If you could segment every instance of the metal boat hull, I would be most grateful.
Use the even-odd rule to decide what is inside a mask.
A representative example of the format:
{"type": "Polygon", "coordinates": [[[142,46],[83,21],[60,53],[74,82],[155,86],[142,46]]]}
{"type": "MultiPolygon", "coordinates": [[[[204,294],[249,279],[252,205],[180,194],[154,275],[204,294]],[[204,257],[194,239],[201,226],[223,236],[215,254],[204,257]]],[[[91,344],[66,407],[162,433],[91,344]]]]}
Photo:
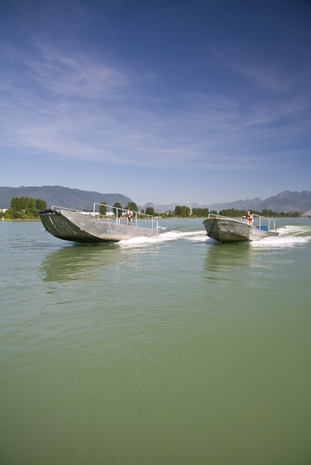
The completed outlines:
{"type": "Polygon", "coordinates": [[[232,219],[218,218],[209,218],[205,220],[204,219],[203,223],[206,230],[208,236],[220,242],[225,243],[239,242],[256,241],[260,240],[266,237],[273,236],[278,236],[278,233],[274,231],[268,231],[259,229],[247,223],[232,219]]]}
{"type": "Polygon", "coordinates": [[[82,214],[77,212],[65,210],[48,210],[40,213],[40,218],[46,230],[55,237],[65,240],[83,243],[112,242],[117,242],[122,240],[126,240],[137,237],[153,237],[159,234],[157,229],[146,228],[114,223],[111,221],[100,220],[95,216],[82,214]]]}

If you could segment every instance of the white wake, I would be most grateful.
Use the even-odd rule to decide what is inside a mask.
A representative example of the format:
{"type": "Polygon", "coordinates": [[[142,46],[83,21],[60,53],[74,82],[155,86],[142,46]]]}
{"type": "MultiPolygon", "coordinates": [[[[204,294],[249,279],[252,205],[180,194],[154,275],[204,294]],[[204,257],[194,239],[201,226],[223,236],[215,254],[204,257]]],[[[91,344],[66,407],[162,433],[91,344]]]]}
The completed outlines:
{"type": "MultiPolygon", "coordinates": [[[[292,226],[291,225],[276,229],[280,236],[265,238],[259,241],[254,241],[250,242],[252,247],[268,248],[287,247],[292,247],[296,245],[310,243],[311,241],[311,231],[309,226],[292,226]]],[[[166,232],[160,232],[159,235],[151,238],[147,237],[139,237],[121,241],[118,243],[120,247],[124,248],[137,247],[142,247],[154,244],[166,243],[171,241],[186,240],[194,242],[203,242],[214,241],[207,236],[204,230],[196,231],[179,231],[173,230],[166,232]]],[[[161,229],[165,231],[165,227],[161,229]]]]}
{"type": "Polygon", "coordinates": [[[253,247],[268,247],[266,248],[275,247],[292,247],[296,245],[309,243],[311,240],[311,231],[310,226],[300,226],[288,225],[281,228],[276,229],[280,236],[272,237],[268,237],[263,239],[259,241],[255,241],[251,243],[253,247]]]}
{"type": "Polygon", "coordinates": [[[201,242],[205,242],[206,240],[210,240],[206,235],[205,231],[195,231],[189,232],[172,230],[167,232],[161,233],[157,236],[151,238],[147,237],[139,237],[121,241],[118,244],[122,247],[142,246],[150,244],[158,244],[167,242],[171,241],[175,241],[183,239],[192,241],[201,242]]]}

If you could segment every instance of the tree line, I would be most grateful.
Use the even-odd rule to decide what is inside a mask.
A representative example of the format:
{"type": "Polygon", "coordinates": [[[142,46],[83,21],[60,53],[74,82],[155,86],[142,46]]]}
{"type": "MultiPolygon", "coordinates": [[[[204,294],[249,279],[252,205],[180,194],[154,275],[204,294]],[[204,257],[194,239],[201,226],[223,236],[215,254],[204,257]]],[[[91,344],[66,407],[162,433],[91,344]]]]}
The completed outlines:
{"type": "MultiPolygon", "coordinates": [[[[211,210],[210,212],[208,208],[193,208],[191,212],[190,207],[182,206],[176,206],[173,212],[169,212],[167,216],[176,217],[181,217],[185,218],[189,217],[206,218],[210,214],[225,216],[233,218],[238,218],[247,215],[247,210],[234,209],[234,208],[220,210],[218,213],[216,210],[211,210]]],[[[293,212],[277,212],[270,209],[263,209],[262,212],[250,209],[250,214],[256,214],[260,216],[271,217],[300,217],[301,215],[299,211],[293,212]]],[[[157,214],[163,217],[162,213],[157,214]]]]}
{"type": "MultiPolygon", "coordinates": [[[[271,209],[264,209],[261,211],[262,212],[254,210],[251,209],[249,210],[251,214],[256,214],[260,216],[269,217],[300,217],[300,213],[298,211],[294,212],[288,212],[290,213],[272,211],[271,209]]],[[[223,216],[232,217],[241,217],[246,215],[247,211],[245,210],[240,210],[232,208],[230,209],[224,209],[220,211],[219,210],[219,215],[223,216]]]]}
{"type": "MultiPolygon", "coordinates": [[[[159,216],[163,218],[176,217],[188,218],[189,217],[206,218],[210,213],[235,218],[245,216],[248,211],[231,208],[220,210],[218,214],[215,210],[209,211],[209,208],[193,208],[192,210],[186,206],[177,205],[173,211],[157,213],[153,207],[147,207],[146,210],[142,209],[138,212],[138,208],[135,202],[129,202],[127,206],[123,207],[118,201],[113,206],[114,215],[120,216],[122,210],[128,208],[133,212],[137,212],[143,215],[159,216]]],[[[39,218],[39,211],[47,209],[47,205],[45,201],[39,198],[35,199],[31,197],[12,197],[9,209],[2,215],[7,219],[34,219],[39,218]]],[[[255,214],[267,217],[299,217],[300,215],[299,211],[289,213],[272,211],[271,209],[264,209],[260,212],[255,210],[249,210],[251,214],[255,214]]],[[[99,205],[99,213],[104,216],[107,214],[107,204],[104,202],[99,205]]]]}
{"type": "Polygon", "coordinates": [[[25,197],[12,197],[10,206],[7,210],[3,215],[6,219],[35,219],[39,218],[39,211],[47,208],[47,205],[45,201],[39,198],[35,199],[31,197],[25,197]]]}

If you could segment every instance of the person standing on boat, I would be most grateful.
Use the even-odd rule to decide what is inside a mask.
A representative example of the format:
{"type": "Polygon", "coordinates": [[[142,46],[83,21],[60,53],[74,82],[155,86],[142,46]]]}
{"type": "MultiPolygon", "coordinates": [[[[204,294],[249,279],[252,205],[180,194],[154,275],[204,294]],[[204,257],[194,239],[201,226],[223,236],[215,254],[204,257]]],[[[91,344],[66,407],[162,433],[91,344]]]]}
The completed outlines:
{"type": "Polygon", "coordinates": [[[253,218],[253,217],[250,213],[250,211],[248,211],[246,215],[241,218],[246,219],[248,219],[249,223],[252,224],[253,218]]]}
{"type": "Polygon", "coordinates": [[[132,225],[132,219],[133,213],[128,207],[127,210],[125,214],[126,218],[127,216],[128,223],[131,227],[132,225]]]}

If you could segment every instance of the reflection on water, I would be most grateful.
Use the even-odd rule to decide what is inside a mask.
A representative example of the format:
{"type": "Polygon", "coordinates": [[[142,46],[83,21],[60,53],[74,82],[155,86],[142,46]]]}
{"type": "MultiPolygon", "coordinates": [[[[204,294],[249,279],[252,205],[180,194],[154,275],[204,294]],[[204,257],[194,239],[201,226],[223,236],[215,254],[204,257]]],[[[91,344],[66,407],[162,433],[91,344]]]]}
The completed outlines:
{"type": "Polygon", "coordinates": [[[146,254],[149,266],[158,250],[158,244],[149,244],[146,248],[139,244],[129,242],[128,246],[118,243],[94,244],[87,245],[85,244],[76,244],[64,247],[47,255],[41,262],[42,278],[43,282],[64,282],[76,280],[85,280],[96,277],[102,272],[98,269],[106,268],[106,272],[110,275],[113,271],[110,272],[109,267],[122,265],[126,267],[131,267],[132,270],[136,269],[139,263],[146,254]]]}
{"type": "Polygon", "coordinates": [[[205,262],[205,268],[207,272],[206,278],[210,280],[236,280],[236,276],[242,268],[245,273],[245,268],[251,265],[254,255],[254,251],[249,243],[231,244],[221,244],[215,242],[208,247],[205,262]]]}
{"type": "Polygon", "coordinates": [[[109,265],[114,264],[117,259],[118,246],[114,244],[92,245],[83,245],[75,244],[75,245],[61,248],[45,257],[41,264],[43,273],[42,280],[45,282],[54,281],[61,282],[75,280],[85,278],[88,273],[92,273],[96,268],[109,265]]]}

